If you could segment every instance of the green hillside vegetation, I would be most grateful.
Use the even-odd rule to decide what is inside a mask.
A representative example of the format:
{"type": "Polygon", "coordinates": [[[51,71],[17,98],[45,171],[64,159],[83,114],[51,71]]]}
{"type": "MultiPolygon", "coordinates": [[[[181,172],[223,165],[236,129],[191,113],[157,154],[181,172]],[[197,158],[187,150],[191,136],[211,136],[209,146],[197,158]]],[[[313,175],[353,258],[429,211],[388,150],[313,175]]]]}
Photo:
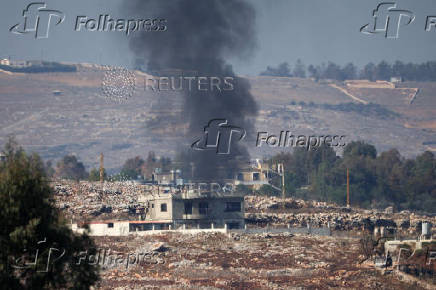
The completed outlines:
{"type": "Polygon", "coordinates": [[[281,153],[276,155],[268,161],[272,164],[283,161],[286,170],[285,181],[287,195],[303,198],[334,202],[345,206],[346,200],[346,171],[348,167],[350,174],[350,192],[352,205],[367,208],[384,208],[392,205],[398,210],[409,209],[434,213],[436,208],[436,160],[434,154],[428,151],[421,154],[414,159],[404,159],[395,148],[377,155],[375,146],[360,141],[348,143],[344,149],[344,157],[339,157],[331,147],[326,146],[320,147],[316,150],[307,151],[302,148],[296,148],[293,153],[281,153]],[[307,190],[300,190],[304,186],[307,190]]]}

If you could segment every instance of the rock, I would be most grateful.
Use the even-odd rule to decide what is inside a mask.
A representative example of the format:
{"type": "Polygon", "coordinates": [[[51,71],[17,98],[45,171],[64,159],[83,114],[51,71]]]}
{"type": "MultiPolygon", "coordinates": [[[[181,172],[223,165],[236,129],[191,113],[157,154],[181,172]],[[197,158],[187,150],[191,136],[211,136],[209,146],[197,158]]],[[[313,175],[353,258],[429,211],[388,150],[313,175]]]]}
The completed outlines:
{"type": "Polygon", "coordinates": [[[170,248],[165,245],[167,244],[163,243],[159,243],[155,245],[154,245],[152,249],[152,251],[159,252],[165,252],[169,250],[170,248]]]}

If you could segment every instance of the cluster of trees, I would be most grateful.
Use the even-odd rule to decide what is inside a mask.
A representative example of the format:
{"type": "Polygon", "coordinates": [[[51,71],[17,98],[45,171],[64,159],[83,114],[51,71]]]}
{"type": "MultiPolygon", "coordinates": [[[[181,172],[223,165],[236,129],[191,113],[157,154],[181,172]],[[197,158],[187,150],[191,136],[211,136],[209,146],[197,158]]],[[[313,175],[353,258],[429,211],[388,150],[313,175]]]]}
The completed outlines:
{"type": "Polygon", "coordinates": [[[300,59],[298,59],[293,70],[291,70],[291,66],[286,62],[280,63],[277,67],[267,66],[267,69],[263,72],[260,73],[260,75],[265,76],[272,76],[293,77],[298,77],[305,78],[306,76],[306,69],[303,63],[300,59]]]}
{"type": "MultiPolygon", "coordinates": [[[[410,209],[434,212],[436,205],[436,160],[434,154],[427,151],[413,159],[404,159],[395,148],[378,155],[374,146],[357,140],[348,144],[344,148],[343,157],[339,157],[330,146],[322,146],[314,150],[307,151],[303,148],[297,148],[291,153],[281,153],[274,156],[268,161],[272,164],[283,162],[285,167],[285,188],[287,193],[302,198],[329,201],[344,205],[346,201],[346,169],[350,171],[350,188],[352,205],[368,208],[384,208],[391,205],[399,209],[410,209]]],[[[278,186],[280,181],[276,180],[278,186]]]]}
{"type": "MultiPolygon", "coordinates": [[[[140,178],[150,179],[155,168],[161,168],[163,172],[171,169],[172,161],[169,157],[157,157],[154,152],[150,151],[145,161],[140,155],[126,160],[119,174],[109,177],[105,169],[103,171],[104,180],[128,180],[140,178]]],[[[100,181],[100,170],[97,168],[92,168],[89,173],[87,171],[83,163],[79,161],[75,155],[66,155],[57,163],[55,168],[53,168],[51,161],[47,161],[43,166],[48,177],[60,178],[61,179],[79,180],[100,181]]]]}
{"type": "MultiPolygon", "coordinates": [[[[304,148],[297,148],[291,153],[281,153],[274,156],[268,161],[271,165],[283,162],[286,170],[285,179],[285,188],[287,193],[300,198],[321,200],[335,202],[339,204],[345,204],[346,180],[346,169],[350,172],[351,199],[353,205],[369,208],[373,207],[382,208],[392,205],[399,209],[406,209],[421,210],[431,212],[436,208],[436,160],[433,153],[427,151],[413,159],[404,159],[395,148],[378,155],[374,146],[357,140],[348,144],[344,148],[343,157],[337,156],[335,151],[329,146],[322,146],[316,149],[308,151],[304,148]]],[[[185,172],[189,172],[189,165],[177,160],[173,162],[169,157],[157,157],[153,152],[149,152],[146,160],[139,156],[126,160],[119,175],[112,176],[111,180],[125,180],[143,178],[149,181],[155,168],[161,168],[163,172],[168,171],[176,167],[185,172]]],[[[96,181],[100,178],[99,170],[93,168],[88,175],[83,165],[75,156],[68,155],[58,162],[55,170],[51,169],[50,164],[45,164],[45,172],[53,172],[55,177],[78,180],[85,179],[96,181]]],[[[279,195],[279,191],[270,186],[265,186],[255,193],[265,195],[279,195]]],[[[282,180],[277,176],[273,178],[273,183],[279,188],[282,180]]],[[[251,192],[241,186],[239,190],[251,192]]]]}
{"type": "Polygon", "coordinates": [[[56,62],[51,62],[43,61],[39,64],[31,64],[27,66],[22,67],[18,67],[7,65],[0,65],[0,69],[7,71],[13,72],[30,73],[37,73],[60,72],[76,72],[78,68],[74,65],[72,65],[64,64],[56,62]]]}
{"type": "Polygon", "coordinates": [[[146,159],[145,160],[139,156],[126,160],[122,168],[120,173],[113,178],[117,180],[136,179],[139,177],[150,180],[153,172],[155,168],[161,168],[163,172],[169,170],[172,164],[171,159],[166,157],[157,157],[154,152],[150,151],[146,159]]]}
{"type": "Polygon", "coordinates": [[[275,67],[268,66],[266,70],[260,73],[260,75],[274,76],[295,77],[305,78],[306,77],[314,78],[315,80],[324,79],[346,80],[361,79],[367,79],[372,81],[379,80],[389,80],[393,77],[400,77],[404,80],[411,81],[436,81],[436,61],[428,61],[420,64],[408,63],[397,61],[392,64],[382,60],[379,64],[369,63],[359,70],[353,63],[349,63],[343,66],[330,62],[315,66],[310,64],[307,68],[299,58],[292,69],[288,62],[284,62],[275,67]]]}
{"type": "Polygon", "coordinates": [[[63,179],[67,179],[80,180],[88,178],[89,175],[84,166],[82,162],[79,162],[76,156],[72,155],[66,155],[58,162],[54,171],[54,177],[63,179]]]}
{"type": "Polygon", "coordinates": [[[78,263],[78,259],[83,251],[88,251],[88,254],[96,254],[96,246],[87,234],[77,235],[73,233],[54,204],[53,191],[50,186],[44,169],[45,165],[37,154],[28,155],[11,139],[6,145],[3,152],[7,158],[0,163],[0,218],[2,222],[0,229],[0,282],[2,289],[88,289],[99,280],[99,267],[88,262],[78,263]]]}

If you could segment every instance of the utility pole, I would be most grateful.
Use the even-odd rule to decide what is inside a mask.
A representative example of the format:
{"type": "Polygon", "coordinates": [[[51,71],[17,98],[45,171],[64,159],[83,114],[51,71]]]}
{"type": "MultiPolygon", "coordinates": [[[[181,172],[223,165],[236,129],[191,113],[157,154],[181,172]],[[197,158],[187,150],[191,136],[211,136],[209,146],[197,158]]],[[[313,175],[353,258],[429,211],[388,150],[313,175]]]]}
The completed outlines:
{"type": "Polygon", "coordinates": [[[347,208],[351,207],[350,206],[350,197],[349,193],[350,195],[349,188],[349,170],[347,167],[347,208]]]}
{"type": "Polygon", "coordinates": [[[104,181],[104,156],[102,152],[100,155],[100,182],[103,183],[104,181]]]}
{"type": "Polygon", "coordinates": [[[281,184],[282,182],[282,197],[284,200],[285,196],[285,174],[284,163],[279,163],[278,166],[278,170],[279,174],[281,173],[282,180],[281,184]]]}

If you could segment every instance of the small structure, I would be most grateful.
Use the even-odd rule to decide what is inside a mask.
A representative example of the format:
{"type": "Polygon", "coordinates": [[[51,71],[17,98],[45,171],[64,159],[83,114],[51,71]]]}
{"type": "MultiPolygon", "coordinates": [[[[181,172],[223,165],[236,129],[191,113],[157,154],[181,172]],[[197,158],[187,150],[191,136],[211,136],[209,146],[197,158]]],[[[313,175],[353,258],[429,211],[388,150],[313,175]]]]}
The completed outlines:
{"type": "Polygon", "coordinates": [[[393,83],[401,83],[402,81],[402,77],[400,76],[394,76],[390,78],[390,82],[393,83]]]}
{"type": "Polygon", "coordinates": [[[251,162],[251,166],[245,168],[239,171],[236,175],[234,181],[234,185],[244,185],[252,189],[257,190],[263,185],[269,185],[269,178],[270,170],[267,164],[262,163],[257,159],[251,162]]]}
{"type": "Polygon", "coordinates": [[[9,66],[10,64],[10,63],[9,59],[3,58],[5,59],[0,59],[0,65],[4,65],[9,66]]]}
{"type": "Polygon", "coordinates": [[[181,170],[177,169],[178,170],[172,170],[168,172],[162,172],[161,168],[156,168],[153,173],[152,176],[152,182],[155,183],[163,185],[179,185],[183,184],[183,180],[181,178],[181,170]]]}
{"type": "Polygon", "coordinates": [[[0,162],[2,162],[6,161],[6,155],[2,152],[0,152],[0,162]]]}
{"type": "Polygon", "coordinates": [[[431,224],[428,222],[423,222],[422,225],[422,229],[421,240],[426,240],[431,239],[431,224]]]}

